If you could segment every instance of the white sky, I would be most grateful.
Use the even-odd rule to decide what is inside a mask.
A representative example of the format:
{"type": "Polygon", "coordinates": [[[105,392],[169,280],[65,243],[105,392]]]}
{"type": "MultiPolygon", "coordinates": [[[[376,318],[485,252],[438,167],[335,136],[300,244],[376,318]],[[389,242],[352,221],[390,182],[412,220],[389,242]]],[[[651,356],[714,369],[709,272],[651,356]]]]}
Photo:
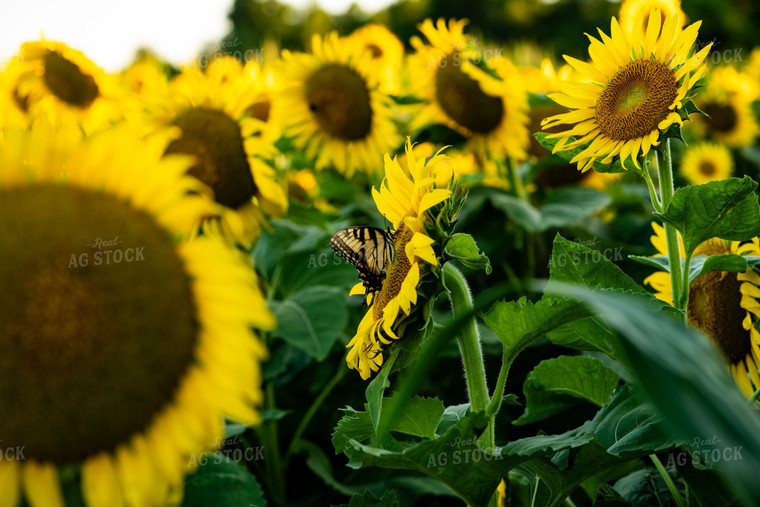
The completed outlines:
{"type": "MultiPolygon", "coordinates": [[[[42,33],[48,39],[62,42],[82,52],[107,71],[118,71],[130,62],[139,47],[149,47],[161,57],[175,64],[187,63],[195,57],[205,44],[216,42],[229,32],[230,25],[227,16],[234,0],[0,0],[0,64],[13,56],[23,42],[38,39],[42,33]]],[[[322,0],[317,3],[328,12],[344,13],[353,0],[322,0]]],[[[392,0],[355,0],[365,11],[372,12],[390,4],[392,0]]],[[[314,0],[290,0],[286,2],[297,7],[310,6],[314,0]]]]}

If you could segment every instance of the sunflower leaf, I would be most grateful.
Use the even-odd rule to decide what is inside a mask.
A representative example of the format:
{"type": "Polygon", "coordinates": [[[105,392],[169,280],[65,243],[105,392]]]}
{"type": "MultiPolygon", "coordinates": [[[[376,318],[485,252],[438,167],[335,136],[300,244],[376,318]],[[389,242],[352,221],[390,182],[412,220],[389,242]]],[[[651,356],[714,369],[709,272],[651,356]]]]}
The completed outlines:
{"type": "Polygon", "coordinates": [[[324,286],[311,286],[289,295],[284,301],[271,301],[270,306],[278,321],[278,327],[273,331],[272,336],[283,339],[295,347],[299,348],[319,361],[324,360],[339,336],[348,319],[345,294],[341,288],[324,286]]]}
{"type": "Polygon", "coordinates": [[[585,400],[601,407],[607,403],[618,384],[619,378],[615,372],[605,366],[597,359],[580,356],[562,356],[542,361],[529,373],[523,385],[526,403],[525,413],[512,423],[518,425],[528,424],[548,418],[561,412],[567,408],[581,403],[585,400]]]}
{"type": "Polygon", "coordinates": [[[753,499],[760,498],[760,486],[755,471],[760,468],[760,423],[756,411],[749,406],[726,371],[723,355],[708,338],[674,319],[652,311],[631,295],[616,291],[592,291],[570,284],[557,284],[553,290],[582,301],[620,334],[627,359],[647,399],[661,415],[675,438],[690,441],[694,439],[713,439],[720,444],[720,452],[731,449],[731,458],[713,463],[716,467],[723,470],[738,494],[751,504],[753,499]]]}
{"type": "Polygon", "coordinates": [[[656,213],[662,220],[672,224],[682,235],[687,256],[691,256],[695,249],[704,242],[714,237],[734,241],[744,241],[760,235],[760,210],[755,192],[758,184],[746,175],[743,179],[733,178],[680,188],[675,193],[665,213],[656,213]]]}
{"type": "Polygon", "coordinates": [[[724,254],[720,255],[706,256],[702,255],[692,258],[690,266],[689,283],[690,283],[703,274],[713,271],[744,272],[748,266],[748,261],[744,257],[734,254],[724,254]]]}
{"type": "Polygon", "coordinates": [[[361,495],[357,494],[352,496],[348,504],[341,504],[335,507],[391,507],[398,506],[399,502],[397,498],[397,492],[391,489],[384,492],[381,498],[377,498],[369,491],[364,491],[361,495]]]}
{"type": "Polygon", "coordinates": [[[475,241],[471,235],[464,233],[456,233],[448,240],[444,249],[444,254],[452,259],[456,259],[469,268],[478,269],[482,269],[489,275],[492,270],[489,259],[485,254],[481,253],[475,241]]]}
{"type": "Polygon", "coordinates": [[[245,467],[219,453],[215,453],[208,457],[204,455],[197,471],[186,479],[183,505],[189,506],[204,505],[213,505],[223,507],[233,507],[243,505],[254,505],[258,507],[265,507],[267,503],[262,490],[255,477],[247,471],[245,467]]]}

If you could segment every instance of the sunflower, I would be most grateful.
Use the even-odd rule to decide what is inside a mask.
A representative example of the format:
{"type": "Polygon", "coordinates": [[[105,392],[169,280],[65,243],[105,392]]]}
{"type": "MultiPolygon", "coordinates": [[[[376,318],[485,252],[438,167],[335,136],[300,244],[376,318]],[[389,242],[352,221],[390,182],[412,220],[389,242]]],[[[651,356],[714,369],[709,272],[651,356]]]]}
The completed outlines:
{"type": "Polygon", "coordinates": [[[725,179],[731,176],[733,168],[733,164],[730,151],[724,145],[709,143],[703,143],[688,148],[683,156],[680,167],[682,176],[691,184],[701,184],[713,181],[725,179]]]}
{"type": "Polygon", "coordinates": [[[204,72],[197,67],[183,67],[181,74],[169,83],[168,94],[143,94],[144,112],[140,121],[148,126],[150,132],[159,132],[169,128],[179,127],[182,135],[168,144],[166,152],[188,154],[196,156],[196,163],[188,173],[212,188],[218,207],[218,218],[207,219],[202,226],[204,230],[233,240],[246,248],[257,237],[266,221],[263,213],[278,216],[288,209],[287,196],[273,166],[280,156],[273,144],[261,135],[265,128],[263,121],[250,115],[260,97],[255,81],[250,79],[236,59],[228,57],[211,61],[204,72]]]}
{"type": "Polygon", "coordinates": [[[250,328],[273,329],[275,322],[259,290],[253,270],[219,240],[203,237],[190,242],[180,240],[202,217],[212,212],[214,205],[198,181],[185,175],[193,160],[185,156],[161,157],[165,143],[155,138],[146,143],[131,127],[119,126],[85,140],[81,135],[64,137],[38,126],[31,131],[8,129],[0,149],[0,221],[3,231],[3,255],[0,259],[0,348],[0,405],[4,410],[0,422],[0,452],[15,459],[0,461],[0,496],[3,505],[18,505],[23,495],[29,505],[63,506],[64,485],[79,487],[86,505],[162,505],[170,488],[180,488],[192,454],[209,450],[223,435],[223,417],[250,425],[261,420],[256,406],[262,402],[260,362],[268,353],[250,328]]]}
{"type": "Polygon", "coordinates": [[[295,145],[314,161],[316,169],[333,167],[349,178],[358,170],[372,175],[381,171],[380,154],[394,150],[402,142],[392,117],[392,99],[379,90],[378,70],[369,51],[351,41],[339,38],[336,32],[332,32],[323,39],[317,34],[312,37],[312,54],[282,50],[283,65],[282,72],[284,87],[275,99],[279,104],[278,110],[285,135],[293,136],[295,145]]]}
{"type": "Polygon", "coordinates": [[[730,66],[721,66],[711,70],[706,86],[697,103],[700,109],[706,113],[707,117],[698,117],[694,123],[694,127],[697,133],[733,148],[740,148],[751,145],[756,138],[760,130],[752,108],[752,103],[757,94],[756,90],[757,84],[752,82],[748,75],[730,66]]]}
{"type": "MultiPolygon", "coordinates": [[[[418,301],[417,287],[427,271],[427,266],[437,266],[438,262],[433,245],[436,241],[425,233],[424,224],[430,221],[427,211],[451,197],[456,175],[446,156],[439,152],[428,159],[416,157],[410,142],[407,138],[406,149],[406,168],[402,167],[397,157],[392,159],[386,154],[384,159],[386,176],[378,192],[374,187],[372,193],[379,211],[391,222],[396,255],[394,261],[387,270],[387,275],[380,291],[371,298],[372,304],[358,326],[357,332],[347,346],[349,350],[346,360],[349,368],[356,369],[364,379],[368,379],[373,371],[377,371],[383,363],[382,351],[385,346],[400,338],[394,329],[403,316],[408,316],[418,301]]],[[[365,294],[365,289],[361,282],[352,289],[351,294],[365,294]]]]}
{"type": "MultiPolygon", "coordinates": [[[[755,326],[755,320],[760,314],[760,303],[756,298],[760,297],[760,276],[751,266],[743,273],[716,271],[703,274],[690,284],[687,312],[689,322],[709,336],[722,352],[735,381],[745,396],[750,397],[760,385],[760,374],[757,369],[760,364],[760,333],[755,326]]],[[[693,256],[704,255],[737,254],[747,256],[760,256],[760,243],[758,238],[742,243],[713,238],[699,246],[693,256]]],[[[670,274],[660,270],[643,281],[655,289],[655,297],[672,304],[672,295],[670,274]]],[[[655,234],[651,238],[652,243],[661,255],[666,255],[667,250],[664,230],[662,226],[652,223],[655,234]]],[[[680,247],[681,258],[685,257],[682,241],[680,247]]]]}
{"type": "Polygon", "coordinates": [[[385,26],[378,24],[367,24],[354,31],[348,38],[352,42],[370,52],[374,63],[377,67],[379,86],[381,92],[397,96],[401,91],[401,82],[400,78],[404,57],[404,48],[400,40],[385,26]]]}
{"type": "Polygon", "coordinates": [[[272,66],[261,66],[257,60],[249,60],[244,67],[244,74],[255,83],[254,89],[256,93],[251,104],[247,110],[247,115],[263,122],[261,135],[263,139],[273,142],[279,140],[282,135],[282,126],[278,120],[282,115],[273,112],[273,108],[279,107],[275,98],[282,86],[282,79],[272,66]]]}
{"type": "Polygon", "coordinates": [[[88,133],[99,130],[120,119],[122,115],[118,106],[119,94],[115,77],[107,74],[79,51],[75,50],[60,42],[42,40],[23,44],[17,56],[12,59],[4,72],[11,85],[5,88],[13,94],[13,100],[9,102],[21,114],[26,115],[27,123],[42,117],[58,126],[77,125],[88,133]]]}
{"type": "MultiPolygon", "coordinates": [[[[560,139],[552,151],[557,152],[585,146],[570,162],[578,164],[578,170],[587,171],[599,158],[606,165],[618,156],[623,162],[630,157],[639,168],[639,157],[647,154],[652,146],[657,146],[670,127],[676,124],[681,125],[688,116],[683,108],[691,90],[706,70],[702,63],[711,46],[707,46],[697,54],[689,57],[701,22],[697,22],[680,31],[678,16],[669,16],[660,32],[661,15],[649,16],[646,35],[640,38],[638,32],[624,33],[613,16],[611,23],[611,38],[599,30],[602,42],[590,36],[589,52],[593,61],[592,65],[565,55],[566,60],[583,76],[591,81],[583,83],[563,83],[562,92],[548,95],[557,103],[574,110],[544,119],[542,125],[546,129],[561,125],[574,125],[571,130],[550,134],[546,137],[560,139]]],[[[642,10],[638,15],[641,19],[644,14],[642,10]]]]}
{"type": "Polygon", "coordinates": [[[503,158],[507,156],[517,160],[525,160],[529,141],[527,96],[519,71],[508,59],[499,54],[487,59],[488,53],[479,51],[471,37],[462,32],[468,20],[450,20],[449,25],[441,17],[435,26],[429,18],[417,27],[427,38],[429,45],[416,36],[410,42],[417,52],[409,58],[410,79],[413,84],[410,91],[426,103],[416,113],[409,127],[414,131],[431,124],[443,124],[465,136],[468,140],[469,148],[484,158],[503,158]],[[487,71],[475,64],[481,64],[487,67],[487,71]]]}
{"type": "Polygon", "coordinates": [[[633,32],[634,28],[638,28],[642,38],[645,34],[648,26],[649,18],[653,12],[658,11],[660,16],[661,24],[659,25],[664,26],[666,19],[671,16],[676,16],[677,24],[677,28],[681,28],[687,23],[687,18],[681,8],[681,4],[680,0],[624,0],[619,11],[619,21],[623,32],[629,34],[633,32]]]}

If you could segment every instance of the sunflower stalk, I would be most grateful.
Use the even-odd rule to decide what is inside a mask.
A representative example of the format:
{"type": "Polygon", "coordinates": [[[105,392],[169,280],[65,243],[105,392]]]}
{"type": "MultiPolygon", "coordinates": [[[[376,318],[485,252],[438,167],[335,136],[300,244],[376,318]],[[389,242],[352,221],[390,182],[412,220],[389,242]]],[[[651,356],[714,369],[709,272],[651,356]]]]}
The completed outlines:
{"type": "MultiPolygon", "coordinates": [[[[688,299],[688,276],[689,262],[682,263],[680,254],[678,233],[675,227],[667,221],[663,221],[667,247],[668,260],[671,277],[671,286],[673,297],[673,306],[684,312],[688,299]]],[[[670,143],[670,138],[665,138],[662,148],[656,155],[660,190],[660,201],[663,212],[667,210],[674,194],[673,176],[670,143]]]]}
{"type": "MultiPolygon", "coordinates": [[[[475,412],[482,412],[488,408],[490,401],[486,379],[482,352],[474,315],[465,326],[458,338],[465,374],[471,410],[475,412]]],[[[473,306],[471,294],[466,280],[460,271],[449,262],[442,266],[446,286],[450,293],[454,317],[472,312],[473,306]]],[[[489,452],[493,452],[495,445],[495,438],[494,427],[495,415],[491,413],[486,430],[479,440],[481,447],[489,452]]]]}

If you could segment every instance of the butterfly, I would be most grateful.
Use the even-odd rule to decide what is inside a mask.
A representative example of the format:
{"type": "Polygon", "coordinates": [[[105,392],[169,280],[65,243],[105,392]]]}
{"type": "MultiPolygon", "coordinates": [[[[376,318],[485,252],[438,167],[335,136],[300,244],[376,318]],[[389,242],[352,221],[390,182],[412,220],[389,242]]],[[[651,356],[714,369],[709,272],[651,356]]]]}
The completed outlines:
{"type": "Polygon", "coordinates": [[[386,268],[394,261],[395,253],[393,233],[389,229],[385,230],[369,226],[352,226],[338,231],[330,238],[330,248],[358,269],[359,275],[366,290],[363,305],[366,306],[367,295],[381,290],[386,276],[386,268]]]}

